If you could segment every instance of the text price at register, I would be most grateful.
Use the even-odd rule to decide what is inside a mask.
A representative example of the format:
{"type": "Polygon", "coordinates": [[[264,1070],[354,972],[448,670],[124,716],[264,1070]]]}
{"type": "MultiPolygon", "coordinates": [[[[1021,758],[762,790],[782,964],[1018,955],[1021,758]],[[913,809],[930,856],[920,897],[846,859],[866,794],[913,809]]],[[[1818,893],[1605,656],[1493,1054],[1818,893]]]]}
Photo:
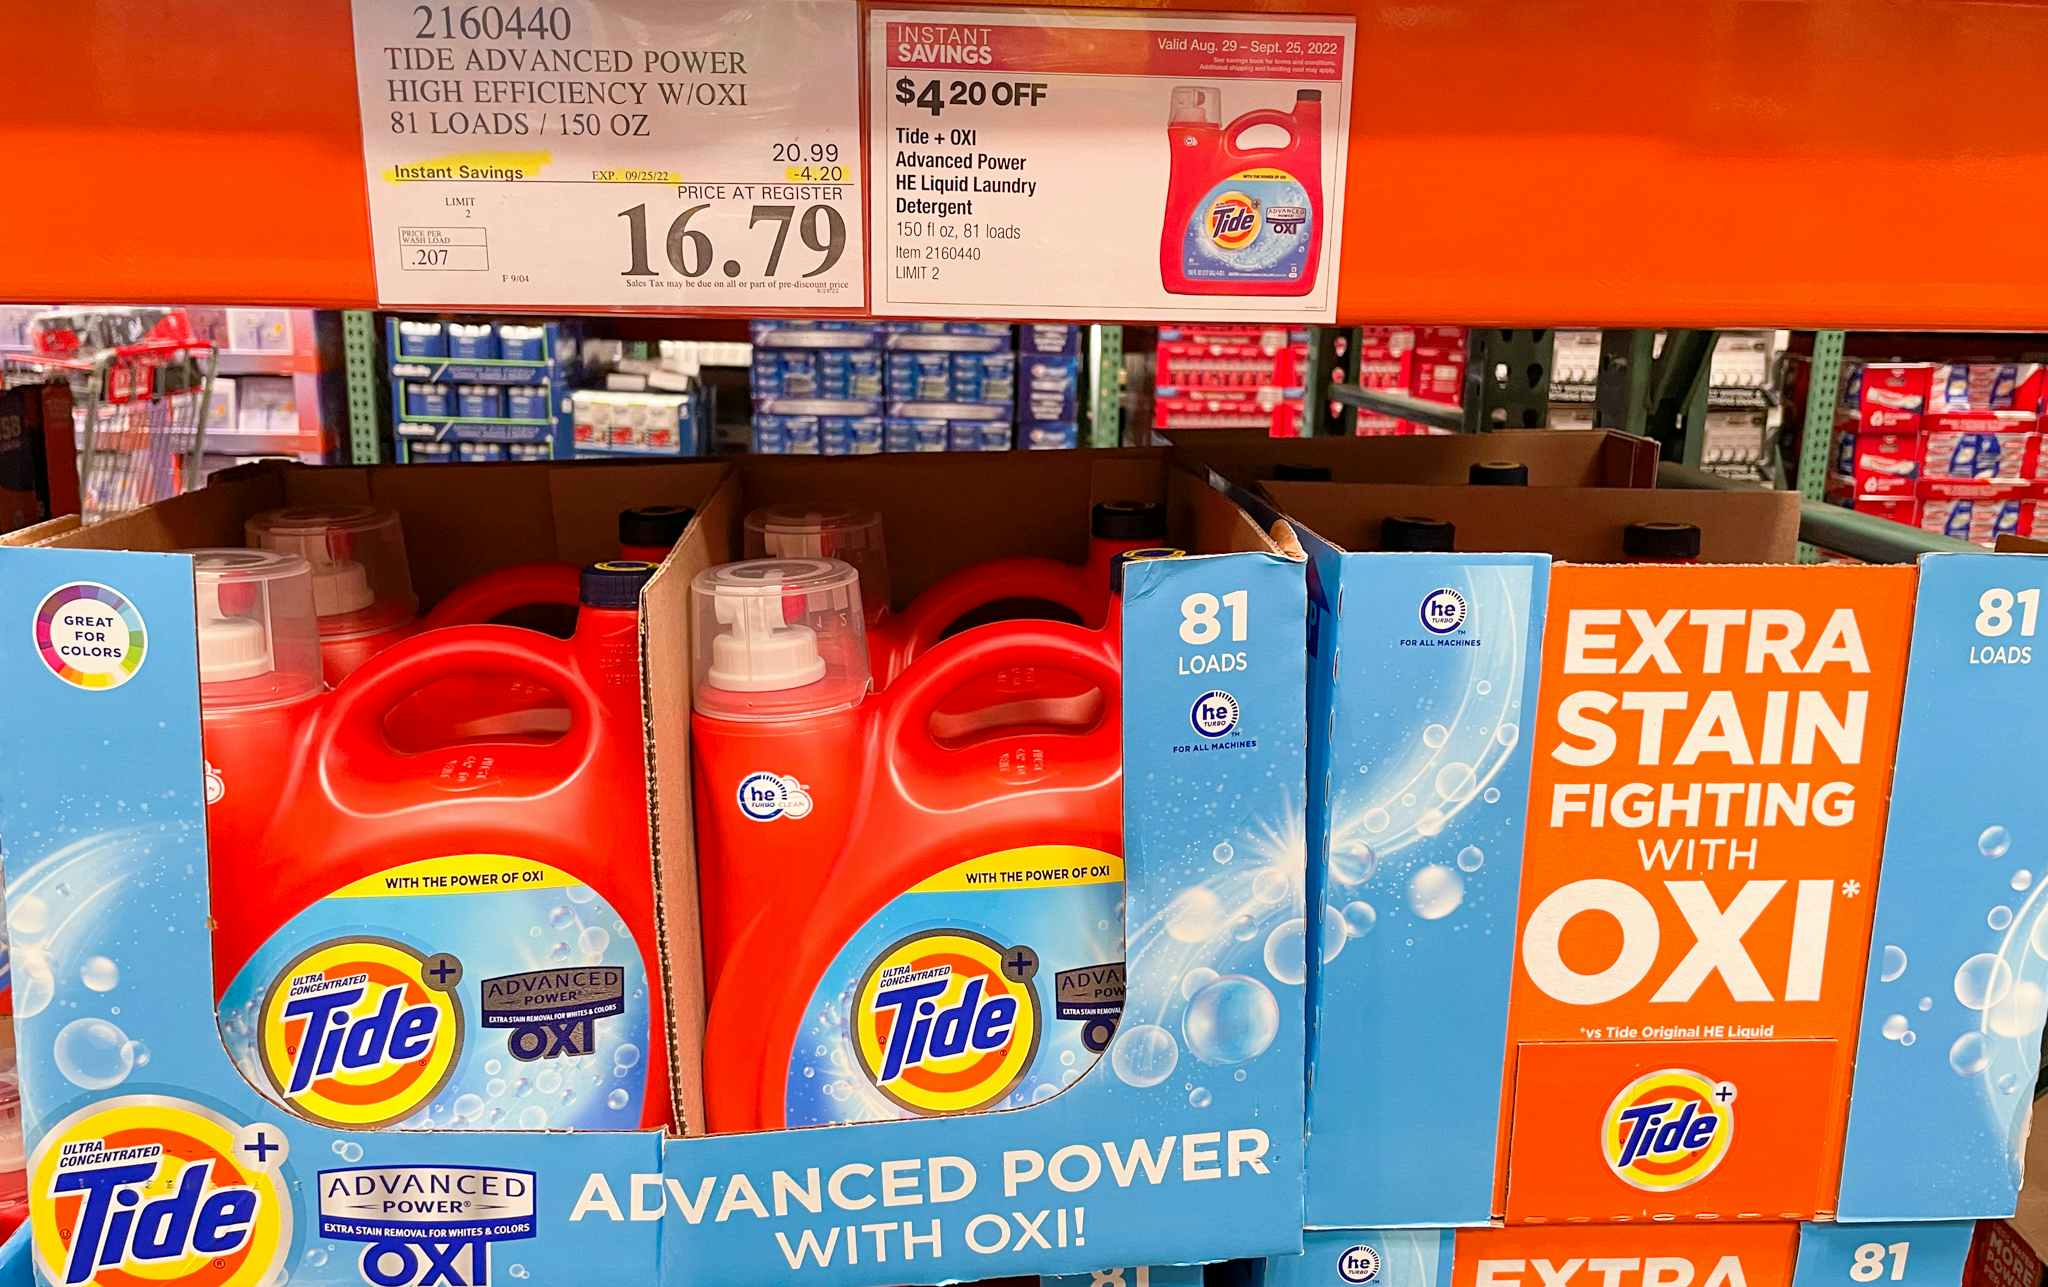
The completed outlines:
{"type": "MultiPolygon", "coordinates": [[[[811,278],[827,272],[837,263],[848,245],[845,218],[829,204],[812,204],[799,212],[795,204],[753,203],[746,228],[770,227],[774,231],[758,276],[773,279],[785,269],[785,252],[793,223],[802,246],[821,257],[800,277],[811,278]]],[[[689,225],[695,217],[712,206],[707,202],[686,207],[672,218],[663,237],[662,252],[669,269],[684,279],[698,279],[715,270],[727,278],[738,278],[747,268],[739,258],[721,258],[710,235],[689,225]]],[[[650,260],[647,205],[643,202],[617,214],[627,225],[629,265],[620,275],[632,278],[654,278],[660,275],[650,260]]]]}
{"type": "Polygon", "coordinates": [[[984,106],[1030,108],[1040,106],[1046,101],[1050,87],[1047,82],[993,80],[927,80],[921,86],[910,77],[901,77],[894,82],[895,100],[900,105],[913,105],[938,117],[947,106],[977,107],[984,106]]]}

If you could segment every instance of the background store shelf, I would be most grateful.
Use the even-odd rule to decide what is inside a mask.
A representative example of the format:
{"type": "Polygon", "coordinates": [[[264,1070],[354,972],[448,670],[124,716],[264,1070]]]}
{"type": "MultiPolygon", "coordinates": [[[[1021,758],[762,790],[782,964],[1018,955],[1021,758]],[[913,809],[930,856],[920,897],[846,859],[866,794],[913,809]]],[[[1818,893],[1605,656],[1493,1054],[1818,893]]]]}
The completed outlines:
{"type": "MultiPolygon", "coordinates": [[[[2048,48],[2048,5],[1947,0],[1697,0],[1646,5],[1488,0],[1347,0],[1360,25],[1340,310],[1344,320],[1636,325],[2039,326],[2048,312],[2048,240],[2038,233],[2048,189],[2048,79],[2023,51],[2048,48]]],[[[46,198],[0,202],[0,298],[366,305],[374,298],[348,3],[336,0],[262,6],[206,0],[171,7],[83,0],[13,14],[0,77],[10,88],[9,152],[18,181],[46,198]]],[[[1341,10],[1347,5],[1280,0],[1270,10],[1341,10]]],[[[1180,10],[1245,8],[1228,0],[1182,0],[1180,10]]]]}

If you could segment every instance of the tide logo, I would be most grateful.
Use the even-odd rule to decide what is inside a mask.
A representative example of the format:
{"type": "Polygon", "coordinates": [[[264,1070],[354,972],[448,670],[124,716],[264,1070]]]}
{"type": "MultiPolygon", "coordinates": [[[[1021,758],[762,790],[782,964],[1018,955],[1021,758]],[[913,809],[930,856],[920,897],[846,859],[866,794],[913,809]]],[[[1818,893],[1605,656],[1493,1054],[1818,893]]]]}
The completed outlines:
{"type": "Polygon", "coordinates": [[[1223,193],[1212,202],[1206,217],[1207,233],[1212,243],[1220,250],[1231,251],[1243,249],[1256,239],[1262,226],[1259,202],[1244,193],[1234,190],[1223,193]]]}
{"type": "Polygon", "coordinates": [[[93,1104],[47,1133],[30,1166],[32,1240],[46,1280],[70,1287],[81,1284],[124,1285],[177,1282],[192,1287],[260,1287],[275,1281],[291,1247],[291,1206],[281,1171],[282,1137],[274,1126],[242,1127],[199,1105],[158,1096],[126,1096],[93,1104]]]}
{"type": "Polygon", "coordinates": [[[282,1101],[307,1118],[330,1125],[361,1128],[389,1125],[416,1112],[437,1094],[457,1066],[463,1042],[463,1016],[457,989],[463,975],[460,963],[446,953],[425,956],[400,943],[376,937],[352,937],[323,943],[301,955],[277,975],[264,995],[257,1046],[266,1075],[282,1101]]]}
{"type": "Polygon", "coordinates": [[[976,1111],[1000,1100],[1021,1080],[1036,1052],[1042,1026],[1033,981],[1039,964],[1035,951],[1023,945],[1006,947],[971,931],[950,929],[921,932],[896,942],[872,963],[857,989],[852,1019],[858,1058],[868,1080],[889,1100],[914,1114],[933,1115],[976,1111]]]}
{"type": "Polygon", "coordinates": [[[1727,1154],[1734,1130],[1735,1087],[1687,1069],[1668,1068],[1645,1074],[1626,1085],[1607,1108],[1601,1123],[1601,1146],[1610,1169],[1627,1184],[1649,1192],[1668,1192],[1686,1188],[1709,1175],[1727,1154]]]}

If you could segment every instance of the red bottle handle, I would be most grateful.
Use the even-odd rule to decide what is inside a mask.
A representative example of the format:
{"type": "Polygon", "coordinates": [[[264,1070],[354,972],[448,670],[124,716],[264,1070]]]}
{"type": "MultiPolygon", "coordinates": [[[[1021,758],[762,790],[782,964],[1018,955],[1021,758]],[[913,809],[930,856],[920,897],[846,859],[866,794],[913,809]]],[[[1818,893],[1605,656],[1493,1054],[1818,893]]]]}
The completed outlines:
{"type": "Polygon", "coordinates": [[[314,759],[329,790],[338,794],[341,783],[417,777],[419,756],[457,757],[462,744],[406,753],[393,748],[384,731],[384,719],[401,700],[438,681],[500,675],[540,685],[559,694],[569,710],[569,727],[561,741],[538,746],[522,743],[470,743],[488,747],[495,764],[487,785],[492,795],[527,794],[546,789],[575,772],[596,753],[601,733],[601,711],[595,695],[575,666],[570,643],[517,627],[473,624],[426,631],[392,646],[363,665],[335,690],[314,736],[314,759]],[[379,763],[389,766],[386,775],[376,772],[379,763]]]}
{"type": "Polygon", "coordinates": [[[424,619],[427,629],[485,623],[516,609],[539,605],[576,606],[580,600],[580,568],[568,562],[540,562],[503,567],[470,580],[441,599],[424,619]]]}
{"type": "MultiPolygon", "coordinates": [[[[971,747],[947,747],[935,741],[930,731],[932,717],[943,699],[972,682],[1011,668],[1037,667],[1079,677],[1103,691],[1105,717],[1088,731],[1032,732],[1031,738],[1058,740],[1070,745],[1090,738],[1099,742],[1106,767],[1121,765],[1121,737],[1102,733],[1106,725],[1120,727],[1121,669],[1119,653],[1108,632],[1056,622],[1008,622],[970,629],[943,641],[922,656],[882,696],[888,707],[883,724],[883,741],[899,774],[920,763],[933,764],[935,780],[949,780],[952,757],[973,752],[971,747]]],[[[1004,735],[1004,728],[988,728],[976,743],[1004,735]]]]}
{"type": "Polygon", "coordinates": [[[1234,154],[1247,157],[1281,151],[1295,144],[1299,138],[1297,122],[1290,113],[1274,109],[1258,109],[1240,116],[1229,125],[1224,136],[1225,147],[1234,154]],[[1242,149],[1237,146],[1237,139],[1248,130],[1261,124],[1277,126],[1288,132],[1288,143],[1266,148],[1242,149]]]}
{"type": "Polygon", "coordinates": [[[912,658],[923,654],[940,642],[947,630],[971,612],[1000,601],[1021,599],[1050,602],[1087,621],[1096,613],[1107,587],[1089,585],[1082,569],[1053,558],[1017,557],[978,564],[949,574],[918,595],[903,615],[903,626],[912,658]]]}

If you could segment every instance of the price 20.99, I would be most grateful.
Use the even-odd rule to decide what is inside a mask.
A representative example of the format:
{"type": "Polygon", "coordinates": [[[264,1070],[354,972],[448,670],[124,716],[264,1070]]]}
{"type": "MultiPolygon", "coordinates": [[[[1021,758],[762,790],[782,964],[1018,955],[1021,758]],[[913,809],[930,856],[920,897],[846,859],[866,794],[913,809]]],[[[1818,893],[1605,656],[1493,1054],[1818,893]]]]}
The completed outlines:
{"type": "MultiPolygon", "coordinates": [[[[844,217],[831,205],[815,204],[800,211],[794,204],[752,204],[747,225],[749,230],[770,224],[774,231],[759,278],[775,278],[783,272],[786,246],[793,225],[801,244],[820,258],[801,277],[812,278],[831,270],[846,249],[847,233],[844,217]]],[[[662,240],[662,254],[672,272],[688,279],[702,278],[715,269],[725,278],[738,278],[748,270],[739,258],[722,257],[709,234],[689,225],[712,204],[703,203],[684,208],[670,223],[662,240]]],[[[620,275],[631,277],[658,277],[650,257],[647,208],[644,203],[618,213],[628,223],[629,265],[620,275]]]]}

